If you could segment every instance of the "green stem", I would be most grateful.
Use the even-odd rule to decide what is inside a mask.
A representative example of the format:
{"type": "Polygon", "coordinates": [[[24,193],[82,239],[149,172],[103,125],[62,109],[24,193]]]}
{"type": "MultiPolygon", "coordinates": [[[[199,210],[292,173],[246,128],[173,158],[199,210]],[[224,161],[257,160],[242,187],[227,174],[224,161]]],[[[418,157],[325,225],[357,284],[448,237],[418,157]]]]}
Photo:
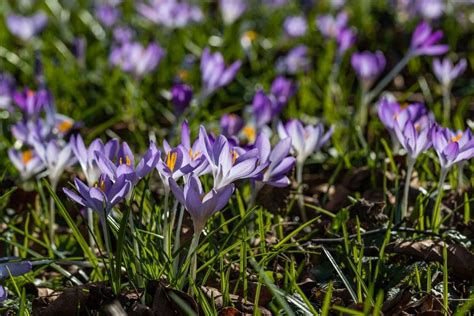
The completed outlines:
{"type": "Polygon", "coordinates": [[[444,125],[449,125],[450,119],[451,109],[451,105],[450,94],[451,96],[450,90],[451,90],[449,86],[443,86],[442,90],[443,98],[443,121],[444,125]]]}
{"type": "Polygon", "coordinates": [[[108,258],[109,264],[109,271],[111,284],[114,295],[118,295],[119,291],[120,290],[116,288],[115,283],[114,270],[115,272],[112,250],[111,252],[112,246],[111,241],[109,233],[108,228],[107,216],[104,209],[102,214],[99,216],[101,216],[101,220],[103,227],[103,233],[104,241],[108,258]]]}
{"type": "Polygon", "coordinates": [[[435,204],[432,221],[432,228],[435,233],[437,233],[441,224],[441,218],[440,211],[443,193],[443,188],[444,184],[447,174],[448,170],[442,168],[438,185],[438,195],[435,204]]]}
{"type": "Polygon", "coordinates": [[[375,97],[379,95],[382,91],[399,73],[408,63],[411,59],[412,58],[412,54],[408,53],[408,54],[404,56],[386,76],[367,94],[366,99],[366,103],[369,104],[375,97]]]}
{"type": "Polygon", "coordinates": [[[190,257],[190,281],[189,283],[188,294],[192,296],[193,290],[192,284],[195,283],[196,279],[197,271],[197,254],[196,250],[199,243],[199,239],[201,234],[201,232],[195,232],[189,250],[187,257],[189,259],[190,257]]]}
{"type": "Polygon", "coordinates": [[[169,212],[168,208],[169,202],[169,194],[168,191],[165,195],[163,211],[163,224],[162,228],[163,240],[163,246],[165,254],[168,259],[170,254],[169,251],[168,247],[169,239],[169,221],[168,223],[169,217],[169,212]]]}
{"type": "Polygon", "coordinates": [[[140,288],[144,287],[144,283],[142,277],[141,278],[142,273],[141,266],[141,260],[140,251],[137,239],[135,235],[135,227],[134,223],[133,214],[131,210],[129,212],[129,221],[131,229],[133,239],[133,243],[134,249],[136,256],[134,256],[136,268],[137,268],[137,281],[138,285],[140,288]]]}
{"type": "MultiPolygon", "coordinates": [[[[49,199],[50,204],[49,215],[49,237],[52,249],[56,249],[55,238],[55,202],[52,196],[50,196],[50,201],[49,199]]],[[[57,181],[50,181],[52,190],[55,192],[57,187],[57,181]]]]}
{"type": "Polygon", "coordinates": [[[398,223],[407,216],[408,210],[408,201],[410,185],[411,175],[412,177],[413,170],[415,163],[416,160],[408,157],[407,160],[407,166],[406,175],[403,194],[402,203],[400,209],[400,216],[397,216],[396,222],[398,223]]]}
{"type": "Polygon", "coordinates": [[[94,250],[96,246],[94,236],[94,213],[92,209],[88,207],[87,212],[87,221],[89,229],[88,235],[89,237],[89,244],[92,251],[94,251],[94,250]]]}
{"type": "Polygon", "coordinates": [[[465,165],[464,161],[462,162],[457,163],[458,169],[457,179],[458,185],[458,189],[461,190],[464,188],[464,180],[463,173],[464,165],[465,165]]]}
{"type": "Polygon", "coordinates": [[[362,129],[366,126],[367,122],[368,114],[368,110],[367,93],[366,89],[363,88],[361,94],[360,102],[358,112],[356,118],[357,116],[357,121],[359,125],[362,129]]]}
{"type": "Polygon", "coordinates": [[[297,193],[298,195],[298,203],[299,205],[302,222],[306,222],[308,220],[304,204],[303,180],[303,175],[304,163],[297,163],[296,168],[297,177],[298,189],[297,193]]]}

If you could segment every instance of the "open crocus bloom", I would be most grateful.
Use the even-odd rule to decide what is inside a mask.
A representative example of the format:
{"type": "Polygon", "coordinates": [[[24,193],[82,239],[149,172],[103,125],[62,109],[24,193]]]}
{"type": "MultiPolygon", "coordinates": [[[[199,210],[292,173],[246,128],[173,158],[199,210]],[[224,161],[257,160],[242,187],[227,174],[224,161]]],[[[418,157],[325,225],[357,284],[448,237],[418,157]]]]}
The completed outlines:
{"type": "Polygon", "coordinates": [[[470,130],[454,132],[447,128],[443,128],[439,126],[435,126],[431,132],[431,136],[434,148],[438,156],[441,167],[445,170],[450,169],[454,164],[471,159],[474,155],[474,139],[470,130]]]}
{"type": "Polygon", "coordinates": [[[43,30],[47,23],[47,18],[46,14],[42,12],[39,12],[31,16],[9,15],[6,21],[7,27],[11,33],[21,39],[26,41],[32,38],[37,34],[43,30]]]}
{"type": "Polygon", "coordinates": [[[43,162],[33,149],[23,150],[25,151],[19,151],[12,148],[8,150],[8,154],[10,159],[13,164],[18,170],[20,172],[21,178],[25,180],[30,178],[35,175],[44,170],[45,166],[43,162]]]}
{"type": "Polygon", "coordinates": [[[382,98],[378,104],[378,115],[380,119],[386,128],[390,131],[394,131],[394,127],[396,120],[400,113],[407,111],[409,116],[411,120],[417,124],[421,124],[422,125],[435,120],[432,113],[428,112],[427,108],[421,103],[406,103],[402,105],[395,101],[388,98],[382,98]]]}
{"type": "Polygon", "coordinates": [[[213,188],[210,192],[206,193],[203,190],[202,185],[198,177],[192,174],[183,188],[179,187],[174,179],[170,178],[169,183],[171,190],[178,201],[183,205],[190,214],[193,220],[194,228],[194,233],[198,235],[202,232],[206,223],[211,216],[226,206],[234,190],[234,184],[229,184],[219,189],[213,188]]]}
{"type": "Polygon", "coordinates": [[[432,146],[431,137],[431,132],[432,126],[431,122],[423,124],[413,121],[409,111],[402,111],[395,119],[394,130],[399,142],[406,151],[410,160],[415,160],[422,153],[427,151],[432,146]]]}

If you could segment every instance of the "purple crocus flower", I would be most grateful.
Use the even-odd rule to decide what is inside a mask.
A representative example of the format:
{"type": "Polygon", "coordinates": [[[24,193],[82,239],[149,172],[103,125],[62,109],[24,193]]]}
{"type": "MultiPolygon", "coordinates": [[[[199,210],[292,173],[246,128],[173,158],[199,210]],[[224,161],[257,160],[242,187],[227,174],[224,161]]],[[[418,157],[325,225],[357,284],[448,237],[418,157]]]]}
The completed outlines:
{"type": "Polygon", "coordinates": [[[445,53],[450,49],[448,45],[437,44],[443,36],[443,32],[439,30],[434,32],[429,24],[425,22],[421,22],[416,28],[412,35],[410,48],[409,53],[416,56],[421,55],[425,55],[432,56],[441,55],[445,53]]]}
{"type": "Polygon", "coordinates": [[[96,6],[94,11],[96,17],[99,21],[100,23],[106,27],[110,27],[115,24],[115,23],[120,16],[121,14],[120,10],[115,5],[109,4],[105,3],[107,4],[101,4],[96,6]]]}
{"type": "Polygon", "coordinates": [[[284,187],[289,185],[290,181],[286,174],[295,166],[295,157],[288,157],[291,147],[291,138],[282,139],[272,150],[269,138],[264,133],[260,133],[257,137],[255,144],[255,146],[258,150],[260,163],[268,163],[268,167],[264,171],[262,180],[256,183],[262,183],[277,187],[284,187]]]}
{"type": "Polygon", "coordinates": [[[221,117],[220,121],[220,125],[221,133],[226,137],[232,137],[237,136],[243,127],[244,126],[244,122],[241,117],[236,114],[225,114],[221,117]]]}
{"type": "Polygon", "coordinates": [[[418,0],[413,4],[416,5],[416,12],[420,15],[425,19],[436,19],[442,16],[443,13],[445,9],[445,5],[443,0],[418,0]]]}
{"type": "Polygon", "coordinates": [[[258,149],[253,149],[246,152],[242,151],[237,148],[231,148],[228,139],[221,135],[217,138],[214,143],[211,143],[206,131],[201,125],[199,137],[206,158],[209,163],[214,180],[214,187],[216,190],[221,189],[234,182],[240,179],[256,178],[261,177],[262,170],[267,167],[267,164],[258,164],[258,149]]]}
{"type": "MultiPolygon", "coordinates": [[[[27,273],[32,270],[32,265],[30,261],[9,262],[5,262],[16,258],[8,257],[0,258],[0,280],[8,279],[11,276],[19,276],[27,273]]],[[[0,284],[0,302],[4,301],[7,297],[7,293],[5,289],[0,284]]]]}
{"type": "Polygon", "coordinates": [[[47,139],[51,134],[51,129],[49,125],[45,123],[42,119],[35,120],[28,120],[25,122],[18,122],[11,127],[12,134],[21,145],[33,145],[35,139],[43,141],[47,139]]]}
{"type": "Polygon", "coordinates": [[[363,85],[364,89],[368,90],[371,86],[376,78],[378,77],[385,67],[385,57],[381,51],[377,51],[374,53],[367,51],[359,53],[354,53],[351,58],[351,62],[352,66],[356,72],[363,85]]]}
{"type": "Polygon", "coordinates": [[[224,23],[229,25],[234,23],[245,11],[247,7],[247,5],[246,0],[219,0],[219,6],[222,17],[224,23]]]}
{"type": "Polygon", "coordinates": [[[336,39],[338,46],[338,52],[341,56],[342,55],[350,48],[355,44],[356,39],[356,35],[353,29],[349,28],[346,28],[341,30],[338,34],[336,39]]]}
{"type": "Polygon", "coordinates": [[[401,111],[395,118],[394,128],[395,134],[399,142],[407,153],[409,161],[415,161],[420,154],[425,152],[432,146],[431,135],[432,124],[429,122],[423,125],[415,122],[409,111],[401,111]]]}
{"type": "Polygon", "coordinates": [[[278,61],[277,65],[277,69],[281,72],[286,72],[289,74],[296,74],[299,72],[306,71],[310,68],[311,62],[308,56],[308,47],[305,45],[298,45],[298,46],[289,51],[287,55],[283,58],[278,61]]]}
{"type": "Polygon", "coordinates": [[[104,174],[100,176],[97,186],[89,187],[77,178],[74,180],[77,191],[76,193],[66,188],[63,188],[64,193],[72,200],[80,205],[91,209],[99,214],[103,221],[113,207],[125,199],[131,191],[132,185],[127,175],[122,175],[113,181],[104,174]]]}
{"type": "Polygon", "coordinates": [[[47,90],[43,89],[36,92],[27,88],[22,91],[24,92],[16,91],[13,94],[13,99],[16,104],[20,109],[26,116],[27,118],[38,117],[39,113],[51,104],[51,96],[47,90]]]}
{"type": "Polygon", "coordinates": [[[407,111],[410,118],[417,126],[420,126],[434,123],[434,118],[433,116],[422,103],[414,103],[410,104],[408,103],[401,105],[395,101],[388,98],[382,98],[378,105],[378,115],[380,119],[384,125],[390,132],[394,132],[394,128],[396,121],[396,119],[402,112],[407,111]]]}
{"type": "Polygon", "coordinates": [[[21,151],[12,148],[8,150],[8,155],[12,163],[19,172],[22,179],[26,180],[36,175],[45,169],[45,166],[43,162],[33,149],[29,149],[21,151]]]}
{"type": "Polygon", "coordinates": [[[90,144],[88,148],[86,147],[82,138],[80,135],[72,135],[70,142],[72,150],[78,161],[86,178],[88,185],[91,186],[95,184],[98,180],[100,176],[101,171],[98,165],[96,152],[104,152],[104,144],[100,139],[96,139],[90,144]]]}
{"type": "Polygon", "coordinates": [[[163,146],[165,158],[164,159],[160,158],[156,166],[156,168],[163,183],[166,195],[168,194],[170,189],[169,186],[169,179],[171,178],[176,180],[184,175],[181,169],[183,166],[183,159],[184,153],[179,147],[171,148],[165,139],[163,146]]]}
{"type": "Polygon", "coordinates": [[[113,48],[110,57],[110,63],[115,66],[120,66],[124,72],[132,73],[137,78],[141,78],[146,74],[153,71],[158,65],[161,59],[164,55],[164,50],[156,43],[152,43],[145,47],[140,43],[136,42],[129,42],[113,48]]]}
{"type": "Polygon", "coordinates": [[[4,73],[0,73],[0,109],[6,110],[10,110],[11,108],[14,89],[15,83],[14,78],[8,74],[4,73]]]}
{"type": "Polygon", "coordinates": [[[25,16],[17,15],[13,14],[8,16],[6,20],[7,27],[12,34],[25,41],[29,40],[43,30],[47,23],[47,15],[43,12],[39,12],[35,14],[30,16],[25,16]]]}
{"type": "Polygon", "coordinates": [[[304,16],[290,16],[285,19],[283,26],[285,33],[288,37],[295,38],[299,37],[304,36],[307,30],[307,22],[304,16]]]}
{"type": "Polygon", "coordinates": [[[291,138],[292,151],[296,156],[297,164],[303,165],[307,158],[316,151],[318,151],[330,138],[333,132],[333,126],[324,134],[324,127],[322,124],[305,126],[298,120],[290,120],[285,125],[280,122],[277,129],[280,139],[291,138]]]}
{"type": "Polygon", "coordinates": [[[253,117],[255,121],[255,125],[259,128],[269,123],[273,119],[274,115],[274,105],[275,101],[273,97],[270,97],[265,94],[263,90],[258,90],[255,95],[252,102],[252,111],[253,117]]]}
{"type": "Polygon", "coordinates": [[[203,85],[203,95],[207,96],[211,94],[218,89],[230,83],[234,78],[241,66],[241,61],[236,61],[228,67],[226,67],[222,54],[218,52],[212,54],[207,46],[203,52],[201,58],[200,68],[203,85]]]}
{"type": "Polygon", "coordinates": [[[171,90],[171,96],[175,111],[177,115],[181,115],[185,110],[187,108],[188,108],[191,102],[193,97],[193,93],[192,88],[188,85],[179,83],[174,85],[171,90]]]}
{"type": "Polygon", "coordinates": [[[152,22],[158,24],[171,28],[181,28],[191,23],[199,22],[203,20],[203,13],[199,7],[190,5],[190,4],[182,1],[174,0],[150,0],[149,4],[143,3],[138,3],[136,6],[138,12],[143,16],[152,22]]]}
{"type": "Polygon", "coordinates": [[[336,39],[342,30],[346,28],[348,20],[348,16],[346,12],[341,12],[335,17],[330,14],[317,16],[316,20],[316,24],[319,30],[324,37],[328,38],[332,38],[336,39]]]}
{"type": "Polygon", "coordinates": [[[456,164],[471,159],[474,155],[474,138],[470,130],[454,132],[448,128],[444,128],[436,125],[431,132],[431,136],[433,147],[438,155],[441,168],[446,171],[456,164]]]}
{"type": "Polygon", "coordinates": [[[192,174],[183,188],[179,187],[174,179],[170,178],[169,181],[169,185],[175,197],[186,209],[192,217],[194,228],[194,234],[198,236],[203,230],[208,219],[214,214],[219,211],[227,205],[231,197],[234,190],[234,184],[229,184],[220,188],[214,188],[208,193],[204,192],[202,185],[198,177],[192,174]]]}
{"type": "Polygon", "coordinates": [[[113,38],[115,42],[120,43],[126,43],[132,41],[133,35],[134,35],[134,31],[129,27],[123,26],[119,26],[114,28],[113,33],[113,38]]]}
{"type": "Polygon", "coordinates": [[[457,65],[453,65],[450,59],[446,58],[442,60],[437,59],[433,60],[433,70],[435,75],[440,83],[445,87],[450,87],[455,79],[461,75],[465,70],[467,66],[467,63],[465,59],[461,59],[457,65]]]}
{"type": "Polygon", "coordinates": [[[206,174],[210,172],[210,168],[206,158],[203,153],[204,151],[202,144],[198,138],[191,144],[190,131],[189,126],[187,121],[185,120],[181,127],[181,143],[178,147],[182,152],[183,156],[183,160],[182,165],[180,172],[186,175],[192,173],[198,177],[202,175],[206,174]]]}
{"type": "Polygon", "coordinates": [[[294,83],[289,79],[284,78],[286,77],[281,76],[277,76],[272,83],[270,91],[273,96],[274,96],[275,100],[273,108],[273,115],[278,115],[282,111],[283,107],[287,104],[290,99],[296,92],[296,87],[294,83]]]}

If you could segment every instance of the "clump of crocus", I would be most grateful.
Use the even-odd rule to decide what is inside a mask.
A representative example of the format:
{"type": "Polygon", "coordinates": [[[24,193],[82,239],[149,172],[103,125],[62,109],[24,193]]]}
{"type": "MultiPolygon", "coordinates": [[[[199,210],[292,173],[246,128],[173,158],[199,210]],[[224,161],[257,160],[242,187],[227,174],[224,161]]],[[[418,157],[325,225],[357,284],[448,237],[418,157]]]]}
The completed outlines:
{"type": "Polygon", "coordinates": [[[285,19],[283,26],[285,33],[288,37],[295,38],[299,37],[304,36],[307,30],[307,22],[304,16],[290,16],[285,19]]]}
{"type": "Polygon", "coordinates": [[[243,14],[247,8],[247,5],[246,0],[220,0],[219,3],[219,7],[221,14],[223,20],[225,24],[229,25],[234,23],[243,14]]]}
{"type": "Polygon", "coordinates": [[[176,115],[179,116],[190,106],[193,96],[193,89],[188,85],[179,83],[174,85],[171,89],[171,99],[173,103],[176,115]]]}
{"type": "Polygon", "coordinates": [[[443,60],[435,59],[433,62],[433,71],[436,77],[441,84],[443,96],[443,119],[445,124],[448,124],[450,119],[451,105],[451,88],[453,83],[455,79],[461,75],[465,70],[467,66],[467,63],[465,59],[461,59],[457,65],[453,64],[450,59],[444,58],[443,60]]]}
{"type": "Polygon", "coordinates": [[[199,22],[203,20],[203,14],[200,8],[183,1],[175,0],[167,0],[157,1],[151,0],[149,4],[141,2],[136,4],[136,8],[139,13],[147,19],[156,24],[162,25],[169,28],[181,28],[186,26],[191,23],[199,22]]]}
{"type": "Polygon", "coordinates": [[[207,97],[220,88],[229,84],[233,80],[241,66],[241,61],[235,61],[230,66],[226,66],[221,52],[211,53],[209,48],[206,47],[202,53],[200,65],[201,75],[203,85],[201,99],[207,97]]]}
{"type": "Polygon", "coordinates": [[[128,42],[117,46],[112,49],[111,54],[109,58],[111,65],[120,67],[125,72],[130,73],[137,79],[141,79],[146,74],[155,70],[165,53],[163,49],[156,43],[152,43],[145,47],[140,42],[128,42]]]}
{"type": "Polygon", "coordinates": [[[14,14],[7,16],[6,23],[7,27],[12,34],[16,36],[22,40],[27,41],[31,39],[43,30],[47,24],[48,21],[47,16],[44,12],[40,11],[30,16],[23,16],[14,14]]]}
{"type": "Polygon", "coordinates": [[[363,89],[368,90],[372,85],[374,81],[384,69],[386,61],[384,56],[381,51],[377,51],[374,53],[367,51],[354,53],[351,58],[351,64],[360,80],[362,84],[363,89]]]}
{"type": "MultiPolygon", "coordinates": [[[[14,257],[6,257],[4,258],[0,258],[0,281],[7,279],[11,276],[19,276],[27,273],[32,270],[32,265],[30,261],[12,261],[18,259],[14,257]]],[[[8,295],[6,289],[0,285],[0,303],[7,299],[8,295]]]]}

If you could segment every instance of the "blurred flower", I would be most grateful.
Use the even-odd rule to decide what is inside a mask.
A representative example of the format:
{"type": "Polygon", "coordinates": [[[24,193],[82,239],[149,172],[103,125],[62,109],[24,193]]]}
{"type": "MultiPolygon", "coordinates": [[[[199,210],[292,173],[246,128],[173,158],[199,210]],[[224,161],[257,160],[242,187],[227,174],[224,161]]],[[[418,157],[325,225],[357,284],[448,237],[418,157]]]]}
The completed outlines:
{"type": "Polygon", "coordinates": [[[235,22],[245,11],[247,7],[247,4],[245,0],[219,0],[219,6],[222,17],[225,24],[231,24],[235,22]]]}
{"type": "Polygon", "coordinates": [[[40,112],[46,108],[51,106],[51,97],[50,93],[46,90],[42,89],[36,92],[27,88],[22,91],[24,92],[16,91],[13,94],[13,99],[17,105],[24,114],[26,118],[37,118],[40,112]]]}
{"type": "Polygon", "coordinates": [[[32,38],[44,29],[48,21],[47,15],[41,11],[37,13],[30,16],[23,16],[14,14],[7,16],[6,23],[7,27],[12,34],[16,36],[25,41],[29,40],[32,38]]]}
{"type": "Polygon", "coordinates": [[[257,128],[259,128],[267,124],[271,121],[274,116],[274,98],[269,97],[265,94],[263,90],[258,90],[254,96],[252,103],[252,112],[257,128]]]}
{"type": "Polygon", "coordinates": [[[75,37],[73,43],[72,48],[72,52],[74,56],[77,60],[80,65],[83,66],[85,65],[86,53],[86,48],[87,44],[86,39],[85,37],[75,37]]]}
{"type": "Polygon", "coordinates": [[[332,38],[336,39],[338,37],[342,30],[346,29],[348,18],[347,13],[341,12],[335,17],[329,14],[324,15],[320,15],[316,17],[316,24],[319,30],[325,38],[332,38]]]}
{"type": "Polygon", "coordinates": [[[49,125],[45,124],[43,120],[39,119],[40,120],[31,120],[21,121],[12,126],[11,129],[12,134],[21,145],[27,144],[28,145],[33,145],[34,137],[42,141],[47,139],[51,134],[51,129],[49,125]]]}
{"type": "Polygon", "coordinates": [[[119,8],[112,4],[106,3],[102,4],[100,4],[96,6],[94,12],[96,17],[102,25],[107,26],[105,27],[110,27],[115,24],[115,23],[120,16],[121,14],[119,8]]]}
{"type": "Polygon", "coordinates": [[[123,71],[133,74],[136,78],[140,78],[144,75],[152,71],[156,68],[164,54],[164,50],[156,43],[152,43],[145,47],[141,44],[137,42],[129,42],[113,48],[110,57],[110,63],[115,66],[120,66],[123,71]]]}
{"type": "Polygon", "coordinates": [[[8,74],[4,73],[0,73],[0,109],[6,110],[10,110],[11,108],[14,89],[15,85],[15,81],[13,77],[8,74]]]}
{"type": "Polygon", "coordinates": [[[316,151],[318,151],[330,138],[333,132],[333,126],[324,134],[324,127],[322,124],[314,125],[308,125],[304,127],[302,123],[298,120],[290,120],[285,125],[280,122],[277,129],[280,139],[290,138],[293,152],[296,156],[297,164],[303,165],[307,158],[316,151]]]}
{"type": "Polygon", "coordinates": [[[285,19],[283,26],[285,32],[287,36],[292,37],[302,37],[300,36],[306,35],[305,34],[307,30],[307,24],[306,20],[304,16],[290,16],[285,19]]]}
{"type": "Polygon", "coordinates": [[[347,50],[353,46],[356,40],[356,35],[354,31],[350,28],[346,28],[341,30],[338,34],[336,39],[338,46],[338,54],[343,55],[347,50]]]}
{"type": "Polygon", "coordinates": [[[12,163],[19,172],[22,179],[26,180],[37,174],[46,168],[43,162],[33,149],[29,149],[21,151],[12,148],[8,150],[8,155],[12,163]]]}
{"type": "Polygon", "coordinates": [[[396,122],[396,118],[404,111],[408,112],[411,120],[417,125],[424,125],[431,124],[435,121],[433,116],[422,103],[414,103],[410,104],[408,103],[401,105],[395,101],[388,98],[382,98],[378,105],[378,115],[380,119],[384,125],[389,131],[394,132],[394,127],[396,122]]]}
{"type": "Polygon", "coordinates": [[[418,0],[413,3],[416,7],[416,11],[422,18],[427,19],[435,19],[440,18],[444,11],[445,11],[445,7],[444,0],[418,0]]]}
{"type": "Polygon", "coordinates": [[[444,58],[443,60],[435,59],[433,61],[433,70],[435,75],[440,83],[445,87],[450,87],[455,79],[461,75],[465,70],[467,66],[467,63],[465,59],[461,59],[457,65],[453,65],[450,59],[444,58]]]}
{"type": "Polygon", "coordinates": [[[214,180],[214,189],[221,189],[234,182],[240,179],[256,178],[261,177],[262,170],[268,166],[265,164],[258,164],[258,149],[250,150],[246,152],[240,151],[236,148],[231,148],[231,147],[227,139],[222,135],[217,138],[212,145],[205,128],[201,126],[199,136],[205,156],[210,165],[214,180]]]}
{"type": "Polygon", "coordinates": [[[127,175],[123,175],[116,179],[116,181],[112,181],[104,174],[100,176],[97,185],[90,187],[85,184],[76,177],[74,181],[78,194],[66,188],[63,188],[64,193],[72,200],[80,205],[91,209],[99,214],[103,220],[114,206],[124,200],[128,196],[131,191],[132,186],[131,183],[127,177],[127,175]]]}
{"type": "Polygon", "coordinates": [[[119,26],[114,28],[113,33],[113,39],[118,43],[126,43],[132,41],[134,31],[129,27],[123,26],[119,26]]]}
{"type": "Polygon", "coordinates": [[[137,11],[146,18],[154,23],[162,25],[171,28],[181,28],[193,22],[199,22],[203,20],[203,15],[201,10],[198,6],[193,6],[184,1],[170,0],[150,0],[149,4],[141,3],[136,4],[137,11]]]}
{"type": "Polygon", "coordinates": [[[308,56],[308,47],[305,45],[299,45],[288,52],[286,56],[279,60],[277,64],[277,69],[281,72],[286,72],[289,74],[296,74],[299,72],[306,71],[310,68],[311,62],[308,56]]]}
{"type": "Polygon", "coordinates": [[[264,4],[272,8],[278,8],[287,4],[288,4],[288,0],[263,0],[264,4]]]}
{"type": "Polygon", "coordinates": [[[225,114],[221,117],[220,122],[220,126],[221,132],[224,136],[229,138],[230,137],[237,136],[239,132],[240,132],[244,125],[244,122],[241,117],[235,114],[225,114]]]}
{"type": "Polygon", "coordinates": [[[51,140],[44,142],[37,139],[33,141],[33,146],[38,156],[42,161],[46,168],[51,185],[53,189],[57,186],[59,180],[62,174],[67,167],[71,166],[76,163],[76,158],[69,144],[62,145],[56,140],[51,140]]]}
{"type": "Polygon", "coordinates": [[[275,101],[273,105],[273,115],[275,116],[280,114],[283,108],[293,96],[296,92],[296,87],[294,83],[289,79],[284,78],[286,77],[281,76],[277,76],[272,83],[270,91],[274,97],[275,101]]]}
{"type": "MultiPolygon", "coordinates": [[[[5,258],[0,258],[0,280],[8,279],[11,276],[19,276],[27,273],[32,270],[32,265],[30,261],[8,262],[4,262],[11,259],[16,259],[11,257],[7,257],[5,258]]],[[[4,301],[7,297],[7,293],[5,289],[0,284],[0,302],[4,301]]]]}
{"type": "Polygon", "coordinates": [[[291,139],[289,138],[282,139],[272,150],[270,141],[264,133],[260,133],[257,137],[255,144],[255,146],[258,150],[260,163],[267,163],[268,167],[264,171],[262,180],[258,182],[278,187],[284,187],[289,185],[290,181],[287,176],[288,172],[294,167],[295,161],[294,157],[288,157],[291,146],[291,139]]]}
{"type": "Polygon", "coordinates": [[[346,1],[344,0],[330,0],[329,2],[331,7],[336,10],[339,9],[345,5],[346,1]]]}
{"type": "Polygon", "coordinates": [[[413,55],[428,55],[430,56],[441,55],[445,53],[450,49],[448,45],[437,44],[443,36],[443,32],[439,30],[434,32],[429,24],[425,22],[421,22],[416,28],[412,35],[410,48],[409,53],[413,55]]]}
{"type": "Polygon", "coordinates": [[[214,214],[219,211],[227,205],[231,197],[234,190],[234,185],[232,184],[227,185],[219,189],[214,187],[210,192],[205,193],[198,177],[194,175],[192,175],[185,184],[183,189],[179,187],[174,179],[170,178],[169,181],[169,185],[175,197],[186,209],[192,217],[194,228],[194,234],[199,236],[209,218],[214,214]]]}
{"type": "Polygon", "coordinates": [[[429,122],[422,124],[415,122],[409,111],[401,111],[395,118],[394,128],[395,134],[399,142],[407,153],[409,161],[415,161],[420,154],[427,151],[432,146],[431,137],[432,124],[429,122]]]}
{"type": "Polygon", "coordinates": [[[189,85],[183,84],[176,84],[172,87],[171,91],[172,101],[177,115],[181,115],[190,104],[192,100],[193,96],[193,92],[192,89],[189,85]]]}
{"type": "Polygon", "coordinates": [[[434,148],[439,158],[440,165],[443,170],[449,170],[454,164],[471,159],[474,155],[474,139],[469,128],[465,131],[458,131],[456,132],[452,131],[448,128],[444,128],[436,125],[431,132],[431,137],[434,148]]]}
{"type": "Polygon", "coordinates": [[[367,90],[371,87],[374,81],[384,69],[386,61],[384,56],[381,51],[377,51],[374,53],[367,51],[359,53],[354,53],[351,58],[351,63],[359,78],[362,82],[364,88],[367,90]]]}
{"type": "Polygon", "coordinates": [[[203,93],[206,97],[218,89],[230,83],[234,78],[241,66],[241,61],[236,61],[228,67],[226,67],[222,54],[218,52],[211,54],[209,48],[206,47],[203,52],[201,58],[200,68],[203,85],[203,93]]]}

